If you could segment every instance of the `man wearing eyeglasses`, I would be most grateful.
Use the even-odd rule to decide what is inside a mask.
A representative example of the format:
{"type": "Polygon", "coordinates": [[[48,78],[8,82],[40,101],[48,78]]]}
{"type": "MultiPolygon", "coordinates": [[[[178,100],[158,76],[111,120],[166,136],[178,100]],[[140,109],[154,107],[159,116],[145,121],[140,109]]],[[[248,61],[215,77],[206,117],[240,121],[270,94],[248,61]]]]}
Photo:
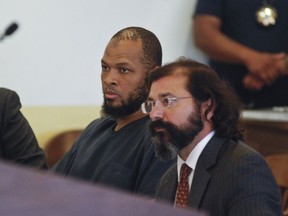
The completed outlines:
{"type": "Polygon", "coordinates": [[[260,154],[243,143],[243,133],[238,127],[241,103],[236,95],[226,83],[220,79],[212,69],[200,63],[187,59],[181,59],[157,69],[148,76],[150,92],[146,102],[142,104],[142,111],[149,114],[152,121],[150,127],[154,144],[156,148],[156,153],[159,158],[166,160],[177,157],[177,164],[169,169],[161,179],[156,191],[156,199],[170,201],[175,207],[191,207],[208,211],[210,216],[229,216],[281,215],[280,195],[279,190],[270,170],[260,154]]]}

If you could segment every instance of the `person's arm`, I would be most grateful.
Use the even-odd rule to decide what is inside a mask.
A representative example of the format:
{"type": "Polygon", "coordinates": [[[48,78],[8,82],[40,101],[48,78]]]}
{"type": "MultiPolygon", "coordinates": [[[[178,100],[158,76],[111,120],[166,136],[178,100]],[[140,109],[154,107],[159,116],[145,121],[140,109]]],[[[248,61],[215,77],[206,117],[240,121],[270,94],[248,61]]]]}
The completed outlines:
{"type": "Polygon", "coordinates": [[[248,153],[239,158],[235,160],[235,164],[234,169],[230,176],[227,180],[227,188],[226,186],[228,196],[227,200],[227,204],[228,208],[227,211],[227,215],[236,216],[240,216],[244,215],[249,216],[262,215],[281,215],[281,196],[279,188],[276,182],[270,169],[264,159],[258,154],[248,153]]]}
{"type": "Polygon", "coordinates": [[[20,110],[21,106],[20,100],[18,95],[13,91],[8,91],[7,96],[0,100],[4,100],[3,105],[3,116],[4,116],[2,124],[1,141],[2,155],[3,159],[13,161],[17,163],[34,167],[39,168],[47,168],[46,160],[44,152],[39,146],[36,138],[33,131],[28,122],[21,112],[20,110]]]}
{"type": "Polygon", "coordinates": [[[212,59],[225,62],[234,63],[245,63],[245,57],[248,55],[253,55],[253,51],[247,47],[244,46],[231,39],[221,32],[221,28],[222,22],[218,17],[210,15],[197,15],[194,19],[194,29],[193,27],[194,39],[195,45],[208,55],[212,59]]]}
{"type": "Polygon", "coordinates": [[[197,15],[194,19],[194,25],[193,29],[195,45],[205,53],[212,59],[229,63],[244,64],[247,68],[251,75],[252,75],[263,81],[266,84],[270,84],[277,79],[279,73],[279,69],[275,63],[281,59],[284,59],[285,55],[284,53],[273,54],[261,52],[256,51],[233,40],[221,32],[221,28],[222,22],[218,17],[210,15],[197,15]]]}

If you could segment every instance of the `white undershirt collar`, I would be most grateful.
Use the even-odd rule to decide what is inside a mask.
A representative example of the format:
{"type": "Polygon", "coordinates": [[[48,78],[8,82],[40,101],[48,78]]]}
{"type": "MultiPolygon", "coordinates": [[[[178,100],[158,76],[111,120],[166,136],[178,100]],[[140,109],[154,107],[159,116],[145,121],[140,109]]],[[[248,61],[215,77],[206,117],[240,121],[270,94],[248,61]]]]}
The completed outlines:
{"type": "Polygon", "coordinates": [[[178,154],[177,161],[177,165],[178,181],[180,181],[180,173],[181,165],[184,163],[186,163],[192,170],[191,174],[189,176],[189,188],[191,187],[192,181],[194,175],[194,171],[196,167],[197,162],[201,153],[206,146],[209,141],[215,133],[215,131],[212,131],[202,139],[195,147],[190,153],[186,160],[187,161],[182,160],[180,156],[178,154]]]}

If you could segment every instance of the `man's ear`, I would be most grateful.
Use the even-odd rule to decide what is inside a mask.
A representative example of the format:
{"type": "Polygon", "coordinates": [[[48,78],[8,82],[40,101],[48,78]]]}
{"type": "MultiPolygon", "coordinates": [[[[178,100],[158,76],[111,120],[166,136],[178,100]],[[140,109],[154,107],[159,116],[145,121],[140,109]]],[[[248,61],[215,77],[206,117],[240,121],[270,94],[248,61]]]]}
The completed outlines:
{"type": "Polygon", "coordinates": [[[202,103],[202,107],[203,113],[202,111],[203,117],[203,119],[210,121],[211,121],[212,116],[213,118],[215,108],[215,104],[213,102],[211,98],[209,98],[209,99],[202,103]]]}
{"type": "Polygon", "coordinates": [[[150,89],[150,87],[148,83],[148,78],[151,73],[154,73],[152,72],[161,66],[155,66],[155,67],[149,70],[148,71],[146,75],[146,79],[145,83],[146,81],[146,86],[148,89],[149,91],[150,89]]]}
{"type": "Polygon", "coordinates": [[[151,69],[148,71],[148,75],[155,70],[161,66],[155,66],[155,67],[151,69]]]}

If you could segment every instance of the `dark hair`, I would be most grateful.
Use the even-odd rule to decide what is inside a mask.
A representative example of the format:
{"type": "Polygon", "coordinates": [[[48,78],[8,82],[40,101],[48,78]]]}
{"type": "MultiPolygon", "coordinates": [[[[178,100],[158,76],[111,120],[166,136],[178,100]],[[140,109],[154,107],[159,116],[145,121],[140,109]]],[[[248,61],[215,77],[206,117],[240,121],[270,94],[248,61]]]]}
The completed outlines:
{"type": "Polygon", "coordinates": [[[157,66],[161,66],[162,64],[162,48],[160,42],[155,34],[148,30],[141,27],[136,27],[132,26],[134,27],[128,27],[121,30],[116,33],[111,39],[122,40],[130,40],[137,41],[139,38],[142,42],[142,55],[144,57],[139,60],[148,68],[146,69],[151,69],[157,66]]]}
{"type": "MultiPolygon", "coordinates": [[[[221,80],[215,71],[209,67],[196,61],[185,58],[181,58],[176,61],[165,65],[154,70],[148,77],[148,85],[151,86],[152,82],[157,80],[163,77],[177,74],[188,77],[186,87],[197,103],[204,102],[210,98],[212,103],[209,109],[214,109],[214,113],[212,120],[215,132],[218,136],[235,140],[244,140],[243,130],[239,126],[240,117],[243,105],[236,93],[233,90],[225,81],[221,80]]],[[[206,116],[209,111],[207,109],[206,116]]]]}

